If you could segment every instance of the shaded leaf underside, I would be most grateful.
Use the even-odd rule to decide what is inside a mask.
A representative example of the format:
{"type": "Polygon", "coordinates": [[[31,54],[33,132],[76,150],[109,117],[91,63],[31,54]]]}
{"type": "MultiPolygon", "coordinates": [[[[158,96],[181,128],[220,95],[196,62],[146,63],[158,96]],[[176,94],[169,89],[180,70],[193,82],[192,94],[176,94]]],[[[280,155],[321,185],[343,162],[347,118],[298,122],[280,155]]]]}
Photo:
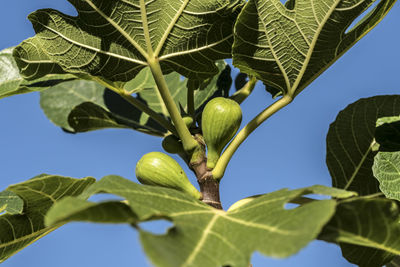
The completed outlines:
{"type": "MultiPolygon", "coordinates": [[[[327,138],[327,164],[332,177],[333,186],[355,191],[362,195],[374,194],[381,191],[390,198],[395,198],[399,187],[397,181],[398,175],[396,153],[377,151],[385,151],[398,147],[398,143],[393,137],[393,133],[397,133],[396,127],[388,127],[387,122],[396,122],[400,113],[400,96],[378,96],[359,100],[340,112],[335,122],[331,124],[327,138]]],[[[344,257],[351,262],[363,267],[381,267],[392,259],[395,255],[399,255],[400,244],[391,236],[398,236],[398,212],[390,210],[392,202],[380,203],[367,200],[345,204],[343,209],[339,208],[335,220],[337,239],[341,246],[344,257]]]]}
{"type": "Polygon", "coordinates": [[[394,95],[392,96],[379,96],[362,99],[350,105],[340,112],[335,121],[330,127],[327,138],[327,153],[326,160],[332,179],[333,186],[358,192],[361,196],[380,192],[378,182],[373,175],[372,170],[373,161],[376,154],[374,147],[376,144],[375,140],[376,122],[378,118],[382,117],[395,116],[400,114],[400,96],[394,95]]]}
{"type": "MultiPolygon", "coordinates": [[[[83,132],[107,128],[129,128],[153,135],[164,136],[168,131],[149,117],[150,116],[129,103],[122,97],[116,93],[95,82],[89,81],[71,81],[56,86],[48,90],[41,92],[41,106],[48,118],[57,125],[71,132],[83,132]]],[[[147,75],[149,71],[146,67],[137,77],[125,85],[125,91],[137,91],[136,99],[140,101],[155,112],[161,115],[167,120],[169,120],[169,114],[156,87],[154,80],[147,75]]],[[[218,61],[217,64],[220,74],[208,80],[204,88],[194,91],[195,101],[195,108],[198,109],[209,99],[225,90],[229,90],[231,84],[220,82],[222,80],[227,80],[230,76],[230,70],[223,61],[218,61]]],[[[171,92],[176,104],[187,111],[187,79],[181,79],[180,75],[176,73],[172,73],[165,76],[166,81],[168,85],[173,91],[171,92]]]]}
{"type": "Polygon", "coordinates": [[[398,256],[394,258],[387,266],[388,267],[400,267],[400,257],[398,256]]]}
{"type": "Polygon", "coordinates": [[[335,242],[340,244],[344,255],[349,261],[363,267],[380,267],[386,264],[396,255],[400,255],[400,239],[398,238],[400,234],[399,214],[399,208],[396,203],[387,199],[356,199],[351,201],[345,201],[338,205],[336,213],[332,220],[328,223],[320,237],[324,240],[331,242],[335,242]]]}

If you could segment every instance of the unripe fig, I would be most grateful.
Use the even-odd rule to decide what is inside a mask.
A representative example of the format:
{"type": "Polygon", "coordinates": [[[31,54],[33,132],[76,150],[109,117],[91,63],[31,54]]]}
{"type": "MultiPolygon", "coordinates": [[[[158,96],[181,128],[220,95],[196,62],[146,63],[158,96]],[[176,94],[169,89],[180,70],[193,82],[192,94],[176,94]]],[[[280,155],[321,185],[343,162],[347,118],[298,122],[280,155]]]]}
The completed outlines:
{"type": "Polygon", "coordinates": [[[187,127],[188,128],[190,129],[193,125],[194,121],[192,117],[188,116],[184,116],[186,117],[183,117],[183,121],[184,121],[187,127]]]}
{"type": "Polygon", "coordinates": [[[149,185],[154,185],[164,187],[171,188],[188,193],[197,199],[201,199],[201,193],[191,184],[183,170],[179,164],[174,159],[167,155],[163,153],[159,152],[151,152],[144,155],[138,162],[136,166],[136,174],[137,178],[142,184],[149,185]]]}
{"type": "Polygon", "coordinates": [[[242,112],[239,104],[233,100],[221,97],[217,97],[208,102],[205,107],[202,116],[202,125],[203,135],[207,148],[207,166],[209,169],[213,169],[221,153],[224,148],[234,136],[238,130],[240,126],[242,118],[242,112]]]}
{"type": "Polygon", "coordinates": [[[176,136],[171,134],[165,137],[162,142],[162,146],[165,151],[169,153],[174,154],[183,153],[184,151],[183,146],[181,142],[176,136]]]}

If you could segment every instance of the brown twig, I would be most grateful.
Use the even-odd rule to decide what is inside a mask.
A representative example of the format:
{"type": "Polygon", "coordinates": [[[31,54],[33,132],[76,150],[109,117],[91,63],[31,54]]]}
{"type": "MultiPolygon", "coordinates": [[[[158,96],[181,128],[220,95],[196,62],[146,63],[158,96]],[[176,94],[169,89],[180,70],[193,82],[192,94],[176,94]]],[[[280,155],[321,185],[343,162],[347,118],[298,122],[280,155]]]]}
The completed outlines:
{"type": "Polygon", "coordinates": [[[190,162],[190,167],[194,172],[196,174],[197,180],[200,186],[200,190],[202,194],[202,202],[203,202],[217,209],[222,209],[220,198],[219,187],[219,181],[213,178],[211,171],[207,167],[207,160],[205,150],[205,145],[200,135],[196,135],[195,138],[200,144],[200,149],[194,153],[190,162]]]}

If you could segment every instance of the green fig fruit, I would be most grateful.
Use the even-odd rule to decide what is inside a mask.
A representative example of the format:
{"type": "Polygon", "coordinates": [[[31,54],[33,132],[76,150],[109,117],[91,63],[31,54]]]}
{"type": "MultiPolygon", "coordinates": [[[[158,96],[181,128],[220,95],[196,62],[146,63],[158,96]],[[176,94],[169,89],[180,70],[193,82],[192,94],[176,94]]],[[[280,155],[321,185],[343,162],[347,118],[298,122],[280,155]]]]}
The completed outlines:
{"type": "Polygon", "coordinates": [[[242,114],[240,106],[238,103],[230,99],[221,97],[217,97],[209,101],[205,107],[202,116],[202,125],[203,135],[207,148],[207,166],[209,169],[213,169],[220,156],[221,153],[224,148],[234,136],[238,130],[240,126],[242,118],[242,114]]]}
{"type": "Polygon", "coordinates": [[[201,194],[190,182],[180,165],[174,159],[167,155],[163,153],[159,152],[151,152],[144,155],[138,162],[136,166],[136,174],[137,178],[142,184],[149,185],[154,185],[164,187],[171,188],[188,193],[197,199],[201,199],[201,194]]]}
{"type": "Polygon", "coordinates": [[[180,140],[176,136],[171,134],[165,137],[162,142],[162,146],[165,151],[169,153],[174,154],[183,153],[184,151],[183,146],[180,140]]]}

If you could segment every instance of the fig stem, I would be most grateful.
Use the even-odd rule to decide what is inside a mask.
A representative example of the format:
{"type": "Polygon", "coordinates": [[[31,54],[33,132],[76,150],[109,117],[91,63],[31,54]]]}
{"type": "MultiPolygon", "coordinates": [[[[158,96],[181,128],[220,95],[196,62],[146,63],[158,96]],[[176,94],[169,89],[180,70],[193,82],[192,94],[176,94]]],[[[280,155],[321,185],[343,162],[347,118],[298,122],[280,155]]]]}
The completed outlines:
{"type": "MultiPolygon", "coordinates": [[[[200,187],[200,191],[202,195],[201,201],[208,205],[213,207],[217,209],[222,209],[222,205],[220,199],[219,185],[219,181],[213,178],[211,171],[207,167],[207,161],[205,144],[203,140],[198,140],[200,147],[196,152],[192,158],[189,164],[190,169],[195,173],[198,183],[200,187]]],[[[195,138],[199,138],[199,135],[195,135],[195,138]]]]}
{"type": "Polygon", "coordinates": [[[202,194],[202,202],[217,209],[221,209],[222,211],[222,207],[220,199],[219,186],[219,181],[218,181],[211,176],[213,175],[207,175],[207,177],[204,177],[198,181],[200,186],[200,190],[202,194]]]}
{"type": "Polygon", "coordinates": [[[138,100],[123,88],[118,88],[113,85],[102,79],[94,79],[95,81],[113,91],[123,97],[125,101],[126,101],[144,113],[148,115],[155,121],[158,123],[167,130],[171,132],[172,134],[177,135],[176,129],[175,128],[172,124],[172,123],[140,101],[138,100]]]}
{"type": "Polygon", "coordinates": [[[239,104],[243,103],[247,98],[253,91],[258,80],[254,77],[251,77],[249,81],[240,89],[231,96],[230,98],[235,101],[239,104]]]}
{"type": "Polygon", "coordinates": [[[213,178],[212,173],[208,170],[207,166],[207,160],[205,156],[204,159],[196,164],[191,164],[191,167],[194,171],[196,175],[202,197],[201,201],[208,205],[213,207],[217,209],[222,209],[222,205],[220,199],[219,185],[219,181],[213,178]]]}
{"type": "Polygon", "coordinates": [[[162,72],[160,64],[158,58],[149,58],[148,63],[151,70],[158,89],[160,94],[169,113],[177,132],[179,137],[182,141],[183,146],[186,153],[191,154],[199,145],[195,139],[194,139],[182,118],[177,106],[174,101],[162,72]]]}
{"type": "Polygon", "coordinates": [[[212,172],[214,179],[220,180],[223,176],[227,167],[233,155],[239,147],[255,129],[256,129],[265,121],[274,114],[292,102],[293,98],[289,95],[286,95],[281,98],[268,107],[260,113],[243,128],[236,136],[228,146],[223,153],[217,162],[215,167],[212,172]]]}

